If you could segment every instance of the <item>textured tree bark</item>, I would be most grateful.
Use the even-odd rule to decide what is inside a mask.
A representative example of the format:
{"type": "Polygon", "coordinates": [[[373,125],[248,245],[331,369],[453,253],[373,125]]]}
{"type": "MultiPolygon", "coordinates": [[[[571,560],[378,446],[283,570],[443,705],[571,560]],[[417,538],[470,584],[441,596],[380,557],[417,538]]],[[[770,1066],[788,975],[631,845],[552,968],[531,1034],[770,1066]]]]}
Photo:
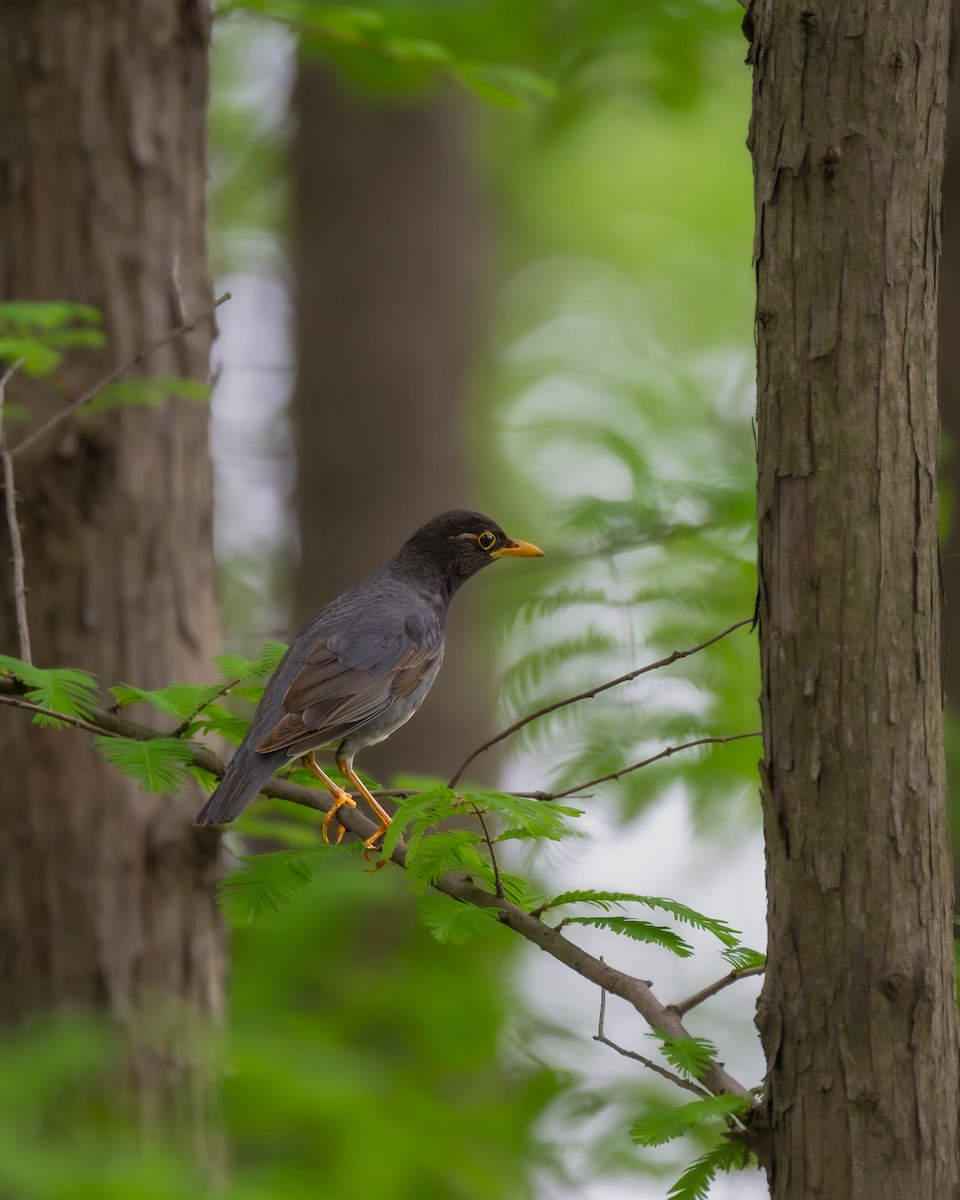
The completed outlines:
{"type": "Polygon", "coordinates": [[[763,797],[769,896],[769,964],[758,1019],[768,1065],[766,1088],[771,1144],[769,1175],[773,1197],[955,1198],[958,1194],[958,1056],[951,928],[952,886],[945,806],[939,651],[940,586],[937,551],[936,306],[949,21],[948,0],[892,0],[887,5],[757,0],[752,7],[754,106],[751,139],[756,185],[760,613],[764,734],[763,797]]]}
{"type": "MultiPolygon", "coordinates": [[[[942,549],[942,567],[944,592],[942,661],[947,720],[947,772],[953,840],[955,907],[960,889],[960,335],[960,144],[960,78],[954,65],[948,89],[945,162],[943,184],[943,232],[940,264],[938,362],[938,396],[944,439],[940,464],[940,495],[945,504],[942,549]]],[[[953,0],[954,38],[960,28],[960,0],[953,0]]]]}
{"type": "MultiPolygon", "coordinates": [[[[477,296],[482,223],[465,155],[465,128],[459,102],[449,96],[414,105],[390,104],[349,94],[320,63],[301,62],[294,96],[298,123],[295,166],[298,374],[293,403],[298,449],[298,523],[301,548],[296,605],[298,622],[346,587],[382,565],[416,527],[445,508],[473,507],[462,450],[463,406],[477,296]]],[[[399,767],[437,776],[451,772],[483,731],[485,679],[472,678],[461,633],[470,627],[471,598],[462,596],[450,620],[456,645],[421,713],[390,740],[364,753],[362,767],[383,778],[399,767]]]]}
{"type": "MultiPolygon", "coordinates": [[[[69,399],[147,342],[211,305],[204,236],[206,60],[210,15],[206,0],[5,0],[0,10],[0,287],[4,299],[84,301],[103,310],[107,349],[71,356],[60,371],[69,399]]],[[[179,1127],[204,1140],[207,1096],[202,1076],[188,1061],[186,1020],[218,1014],[222,1003],[225,945],[210,886],[217,873],[217,838],[202,837],[190,824],[200,796],[148,796],[99,760],[87,735],[38,729],[9,710],[0,719],[4,835],[0,842],[0,1022],[10,1026],[33,1014],[78,1007],[104,1011],[130,1032],[132,1091],[148,1127],[179,1127]],[[157,1014],[172,1017],[176,1032],[164,1035],[157,1014]]],[[[124,681],[147,687],[209,676],[216,626],[211,540],[211,489],[204,405],[172,400],[157,409],[123,409],[66,422],[17,459],[34,656],[39,665],[88,667],[107,685],[124,681]]],[[[207,378],[212,321],[155,354],[143,369],[153,375],[207,378]]],[[[37,422],[64,402],[18,377],[19,398],[37,422]]],[[[15,654],[17,642],[8,572],[0,590],[0,645],[15,654]]]]}

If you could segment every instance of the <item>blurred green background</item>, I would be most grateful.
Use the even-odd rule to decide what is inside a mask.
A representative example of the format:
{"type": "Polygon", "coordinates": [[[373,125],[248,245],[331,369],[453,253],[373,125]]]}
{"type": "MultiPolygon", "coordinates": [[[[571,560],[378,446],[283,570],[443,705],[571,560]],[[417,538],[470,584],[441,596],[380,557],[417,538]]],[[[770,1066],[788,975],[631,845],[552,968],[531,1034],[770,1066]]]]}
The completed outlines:
{"type": "MultiPolygon", "coordinates": [[[[211,228],[217,273],[236,298],[223,312],[213,427],[226,642],[245,652],[288,630],[301,594],[318,604],[347,585],[411,527],[370,529],[324,510],[312,530],[297,513],[298,444],[319,455],[345,428],[336,388],[318,398],[322,435],[306,434],[290,397],[305,373],[301,302],[325,264],[308,260],[310,204],[304,205],[305,72],[320,72],[337,106],[408,114],[450,108],[455,150],[476,219],[442,253],[469,240],[463,365],[443,416],[421,421],[408,398],[405,421],[457,467],[421,516],[466,501],[548,550],[543,564],[484,575],[452,634],[451,691],[416,719],[422,741],[369,768],[384,778],[402,769],[441,776],[491,731],[540,705],[712,636],[754,611],[752,194],[746,133],[751,89],[736,3],[498,1],[324,9],[304,3],[221,5],[213,53],[211,228]],[[321,558],[327,574],[315,585],[303,573],[321,558]],[[355,566],[341,543],[345,531],[361,550],[355,566]]],[[[197,1047],[225,1067],[220,1185],[191,1176],[178,1154],[153,1146],[111,1104],[101,1031],[81,1024],[6,1050],[0,1073],[0,1192],[33,1197],[278,1197],[476,1198],[661,1196],[698,1149],[693,1141],[653,1152],[632,1147],[626,1129],[654,1082],[594,1043],[598,997],[501,931],[463,947],[441,946],[417,923],[412,893],[398,870],[365,875],[353,858],[324,870],[276,923],[234,933],[230,1017],[218,1043],[197,1047]]],[[[686,753],[592,791],[578,839],[510,862],[537,875],[548,892],[577,886],[671,894],[731,923],[761,949],[764,923],[756,773],[759,743],[744,741],[686,753]]],[[[671,743],[756,729],[757,662],[753,637],[744,629],[704,654],[530,727],[495,764],[476,763],[475,781],[519,788],[559,788],[617,770],[671,743]]],[[[726,972],[712,949],[678,967],[661,952],[584,929],[582,942],[676,1000],[726,972]]],[[[692,1022],[749,1087],[763,1070],[752,1027],[754,988],[747,984],[692,1022]]],[[[374,510],[392,508],[398,484],[358,467],[379,425],[373,411],[339,444],[340,490],[370,492],[374,510]]],[[[650,1054],[644,1030],[629,1012],[610,1011],[618,1041],[650,1054]]],[[[364,321],[367,269],[337,293],[364,321]]],[[[714,1196],[763,1194],[754,1177],[717,1182],[714,1196]]],[[[429,360],[446,338],[425,328],[415,354],[429,360]]],[[[391,188],[371,151],[368,189],[391,188]]],[[[408,158],[405,169],[429,180],[430,159],[408,158]]]]}

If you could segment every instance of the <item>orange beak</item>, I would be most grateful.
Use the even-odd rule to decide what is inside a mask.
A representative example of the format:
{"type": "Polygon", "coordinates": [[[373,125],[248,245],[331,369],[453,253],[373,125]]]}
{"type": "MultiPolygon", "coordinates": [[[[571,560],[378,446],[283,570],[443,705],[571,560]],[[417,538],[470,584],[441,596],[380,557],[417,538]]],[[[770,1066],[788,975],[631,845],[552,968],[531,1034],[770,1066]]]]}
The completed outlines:
{"type": "Polygon", "coordinates": [[[540,548],[528,542],[513,540],[506,546],[491,552],[491,557],[495,558],[511,556],[522,557],[541,557],[545,554],[540,548]]]}

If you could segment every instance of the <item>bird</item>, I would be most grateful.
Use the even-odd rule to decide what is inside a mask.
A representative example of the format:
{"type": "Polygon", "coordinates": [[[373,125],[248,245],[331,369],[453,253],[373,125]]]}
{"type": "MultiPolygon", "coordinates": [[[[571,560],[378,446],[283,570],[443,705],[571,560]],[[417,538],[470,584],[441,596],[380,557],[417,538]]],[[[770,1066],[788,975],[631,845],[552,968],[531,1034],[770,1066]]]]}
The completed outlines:
{"type": "MultiPolygon", "coordinates": [[[[371,808],[379,823],[376,832],[364,841],[371,851],[390,825],[390,816],[356,774],[353,761],[360,750],[385,740],[417,712],[436,678],[444,655],[447,614],[453,596],[463,583],[492,562],[503,557],[541,557],[544,552],[531,543],[511,539],[495,521],[476,511],[455,510],[442,513],[418,529],[383,568],[347,590],[308,620],[287,649],[266,686],[247,733],[216,788],[196,818],[198,826],[227,824],[239,816],[275,772],[299,758],[330,791],[334,802],[322,825],[323,840],[328,842],[332,822],[341,806],[357,807],[351,794],[331,779],[316,762],[315,751],[333,746],[336,766],[371,808]]],[[[344,836],[341,823],[336,841],[344,836]]]]}

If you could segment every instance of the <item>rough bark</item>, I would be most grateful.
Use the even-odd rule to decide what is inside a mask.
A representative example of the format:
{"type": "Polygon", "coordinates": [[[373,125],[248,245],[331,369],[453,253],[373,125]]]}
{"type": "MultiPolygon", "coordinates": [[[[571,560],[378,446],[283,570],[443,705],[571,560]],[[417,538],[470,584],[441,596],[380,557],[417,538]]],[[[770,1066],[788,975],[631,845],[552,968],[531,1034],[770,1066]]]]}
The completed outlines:
{"type": "Polygon", "coordinates": [[[940,586],[937,551],[936,305],[949,20],[948,0],[896,0],[886,5],[759,0],[753,5],[754,110],[751,137],[756,187],[760,612],[764,738],[764,810],[769,898],[769,964],[758,1019],[768,1066],[766,1089],[771,1142],[770,1181],[774,1198],[862,1196],[940,1200],[958,1195],[958,1054],[951,930],[952,889],[946,819],[939,653],[940,586]]]}
{"type": "MultiPolygon", "coordinates": [[[[449,95],[414,104],[387,103],[350,93],[319,63],[301,62],[295,94],[298,128],[295,155],[295,263],[298,295],[297,380],[293,403],[298,452],[298,525],[301,549],[296,603],[298,621],[385,561],[417,526],[448,507],[473,506],[462,448],[463,404],[475,316],[481,220],[465,152],[465,123],[458,98],[449,95]]],[[[472,599],[462,596],[451,617],[453,650],[422,712],[390,740],[364,753],[361,766],[384,779],[397,767],[438,775],[451,772],[484,728],[484,684],[463,643],[471,624],[472,599]]]]}
{"type": "MultiPolygon", "coordinates": [[[[7,299],[84,301],[103,310],[107,348],[70,357],[59,374],[67,397],[78,394],[114,364],[212,303],[204,240],[206,58],[211,14],[205,0],[6,0],[0,10],[0,292],[7,299]]],[[[9,711],[0,722],[4,835],[0,843],[0,1023],[15,1024],[34,1014],[76,1006],[107,1012],[130,1032],[132,1091],[148,1125],[181,1121],[192,1137],[204,1138],[204,1088],[185,1059],[187,1013],[208,1018],[222,1007],[224,938],[211,896],[218,842],[192,829],[197,793],[175,800],[148,795],[100,761],[87,735],[38,729],[9,711]],[[173,1009],[180,1034],[167,1041],[154,1018],[173,1009]]],[[[17,459],[34,659],[42,666],[80,666],[97,672],[105,686],[126,680],[148,688],[208,676],[216,629],[211,543],[211,489],[204,405],[171,400],[159,408],[117,410],[65,423],[17,459]]],[[[155,354],[143,369],[153,375],[207,378],[212,321],[155,354]]],[[[19,377],[10,397],[28,405],[36,422],[64,401],[19,377]]],[[[0,590],[0,646],[17,653],[8,573],[0,590]]]]}
{"type": "MultiPolygon", "coordinates": [[[[940,264],[938,362],[938,396],[944,439],[940,464],[940,489],[945,508],[942,566],[944,591],[942,659],[944,691],[947,708],[947,768],[953,836],[955,906],[960,887],[960,335],[960,157],[960,78],[954,62],[948,90],[945,161],[943,183],[943,232],[940,264]]],[[[955,0],[953,7],[954,39],[960,26],[960,4],[955,0]]]]}

